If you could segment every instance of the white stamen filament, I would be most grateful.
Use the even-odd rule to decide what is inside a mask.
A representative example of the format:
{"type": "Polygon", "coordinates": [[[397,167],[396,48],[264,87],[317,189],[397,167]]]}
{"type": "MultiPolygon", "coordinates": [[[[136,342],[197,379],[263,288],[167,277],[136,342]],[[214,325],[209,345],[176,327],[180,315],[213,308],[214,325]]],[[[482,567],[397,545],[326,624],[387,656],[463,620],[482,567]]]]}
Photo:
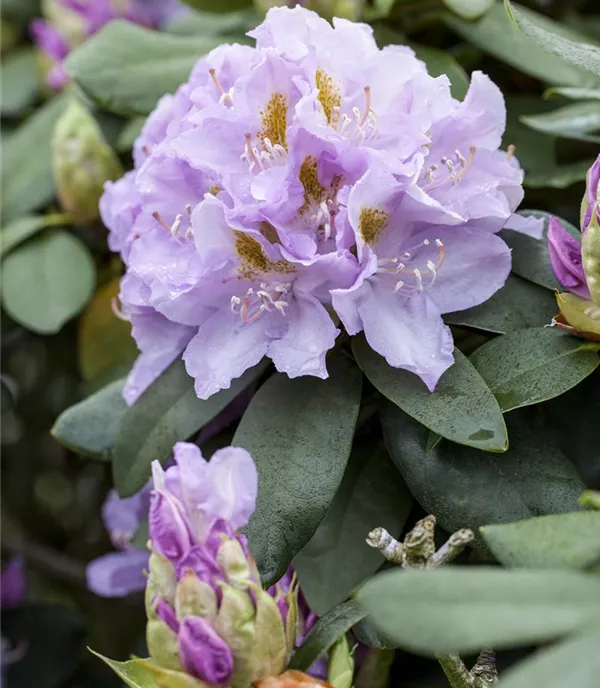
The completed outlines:
{"type": "Polygon", "coordinates": [[[266,137],[262,142],[262,151],[252,145],[252,137],[250,133],[245,133],[245,147],[244,152],[241,156],[241,160],[248,161],[250,174],[256,170],[259,172],[274,166],[286,164],[288,155],[284,147],[279,144],[273,145],[271,141],[266,137]]]}
{"type": "Polygon", "coordinates": [[[345,113],[340,114],[340,110],[337,106],[333,108],[333,120],[336,124],[333,126],[341,136],[345,136],[359,144],[372,138],[377,133],[377,119],[375,114],[371,108],[371,93],[370,86],[364,86],[365,104],[363,112],[355,105],[352,109],[352,117],[345,113]]]}
{"type": "Polygon", "coordinates": [[[449,182],[453,185],[458,184],[466,175],[472,167],[476,151],[476,147],[472,146],[469,149],[469,156],[467,160],[457,148],[454,152],[456,163],[445,155],[440,160],[441,165],[445,166],[448,171],[448,175],[436,181],[436,173],[439,169],[440,165],[436,163],[431,165],[425,172],[425,190],[429,191],[444,186],[449,182]]]}
{"type": "MultiPolygon", "coordinates": [[[[438,250],[438,259],[436,264],[432,259],[428,259],[425,263],[426,267],[411,267],[402,262],[396,257],[379,259],[377,273],[382,275],[387,274],[398,276],[402,275],[402,279],[397,279],[393,287],[394,292],[402,291],[406,295],[417,293],[421,293],[427,288],[432,286],[443,263],[445,254],[445,248],[440,239],[436,239],[435,244],[438,250]],[[426,275],[429,278],[426,283],[424,278],[426,275]]],[[[430,240],[426,239],[421,244],[425,247],[430,246],[430,240]]],[[[405,256],[409,257],[412,255],[408,252],[403,252],[405,256]]]]}
{"type": "Polygon", "coordinates": [[[219,104],[224,105],[233,105],[233,88],[226,92],[223,87],[218,77],[214,68],[209,69],[209,73],[212,79],[220,93],[219,104]]]}
{"type": "Polygon", "coordinates": [[[274,287],[262,282],[259,290],[255,292],[253,288],[249,288],[244,297],[232,296],[230,302],[232,312],[238,313],[245,324],[250,324],[258,320],[264,312],[278,312],[282,315],[286,316],[286,309],[289,305],[288,301],[281,298],[288,294],[288,286],[280,284],[274,287]]]}

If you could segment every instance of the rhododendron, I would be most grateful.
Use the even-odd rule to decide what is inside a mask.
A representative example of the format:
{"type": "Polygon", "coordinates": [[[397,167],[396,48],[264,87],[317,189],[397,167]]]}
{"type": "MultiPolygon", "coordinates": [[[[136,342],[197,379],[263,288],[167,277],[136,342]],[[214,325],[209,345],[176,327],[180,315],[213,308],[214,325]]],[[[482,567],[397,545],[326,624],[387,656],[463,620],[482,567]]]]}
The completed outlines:
{"type": "Polygon", "coordinates": [[[116,183],[108,183],[100,206],[113,249],[119,251],[126,265],[120,296],[124,315],[130,319],[141,354],[125,388],[125,398],[133,399],[181,354],[200,398],[209,398],[266,355],[287,375],[327,377],[326,354],[333,347],[342,323],[351,335],[364,329],[368,342],[393,365],[417,373],[431,390],[452,361],[453,340],[440,315],[481,304],[503,285],[510,269],[510,249],[495,235],[503,226],[539,236],[539,221],[513,215],[523,196],[523,174],[512,152],[498,150],[506,119],[502,94],[486,76],[476,71],[464,102],[452,98],[447,77],[432,78],[410,48],[394,46],[378,49],[369,26],[336,19],[332,26],[308,9],[274,8],[252,33],[257,46],[222,45],[197,63],[188,80],[173,96],[165,96],[149,118],[134,149],[135,169],[116,183]]]}

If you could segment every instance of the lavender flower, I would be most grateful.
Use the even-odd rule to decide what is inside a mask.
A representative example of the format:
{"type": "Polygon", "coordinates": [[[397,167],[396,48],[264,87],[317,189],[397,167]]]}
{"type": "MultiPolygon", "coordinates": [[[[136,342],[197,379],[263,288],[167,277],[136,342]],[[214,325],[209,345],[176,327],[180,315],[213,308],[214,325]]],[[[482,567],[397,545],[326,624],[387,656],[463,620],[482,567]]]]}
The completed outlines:
{"type": "Polygon", "coordinates": [[[551,267],[557,279],[569,292],[556,295],[561,313],[554,321],[564,331],[591,339],[600,341],[600,155],[589,171],[587,177],[587,185],[581,208],[582,237],[580,242],[568,233],[556,218],[550,218],[548,232],[548,244],[551,267]]]}
{"type": "Polygon", "coordinates": [[[285,593],[282,589],[274,596],[262,590],[258,572],[247,547],[246,538],[236,531],[246,524],[254,509],[257,491],[257,474],[252,458],[245,450],[231,447],[217,451],[208,464],[195,444],[177,443],[174,448],[175,465],[164,471],[156,461],[153,465],[153,484],[150,508],[150,574],[146,590],[146,604],[148,616],[147,639],[152,661],[143,663],[147,670],[162,678],[174,672],[183,673],[202,681],[208,686],[249,685],[256,680],[281,673],[286,666],[296,638],[297,586],[293,585],[285,593]]]}
{"type": "Polygon", "coordinates": [[[48,71],[46,78],[48,85],[55,89],[62,89],[69,80],[62,64],[70,51],[111,21],[121,19],[152,28],[157,28],[181,9],[177,0],[109,0],[49,0],[45,5],[46,19],[35,19],[31,25],[31,34],[48,63],[48,71]]]}
{"type": "Polygon", "coordinates": [[[7,610],[16,608],[22,603],[25,597],[26,591],[25,571],[23,558],[19,556],[15,556],[9,561],[1,572],[0,581],[0,606],[2,610],[7,610]]]}
{"type": "Polygon", "coordinates": [[[102,518],[116,550],[93,560],[86,568],[87,585],[92,592],[103,597],[121,597],[144,589],[146,582],[144,572],[148,567],[149,554],[134,547],[130,542],[147,515],[149,506],[151,486],[149,482],[145,487],[132,497],[120,498],[114,489],[110,491],[102,508],[102,518]]]}
{"type": "Polygon", "coordinates": [[[326,355],[339,335],[339,320],[351,334],[364,330],[369,343],[394,366],[416,372],[431,390],[452,361],[452,338],[439,315],[480,304],[504,284],[510,266],[509,250],[495,234],[504,227],[540,236],[540,222],[513,215],[523,197],[522,172],[512,152],[499,151],[506,116],[502,94],[486,76],[476,71],[464,102],[452,98],[447,77],[432,78],[410,49],[394,45],[379,50],[368,26],[337,18],[332,25],[304,7],[270,9],[264,22],[251,33],[257,46],[222,45],[197,63],[189,79],[173,96],[164,96],[149,119],[134,149],[135,169],[116,183],[108,183],[100,207],[113,250],[119,251],[127,267],[120,294],[123,313],[131,319],[141,355],[125,388],[126,399],[135,397],[177,357],[182,356],[200,398],[208,398],[267,355],[289,377],[308,375],[327,378],[326,355]]]}

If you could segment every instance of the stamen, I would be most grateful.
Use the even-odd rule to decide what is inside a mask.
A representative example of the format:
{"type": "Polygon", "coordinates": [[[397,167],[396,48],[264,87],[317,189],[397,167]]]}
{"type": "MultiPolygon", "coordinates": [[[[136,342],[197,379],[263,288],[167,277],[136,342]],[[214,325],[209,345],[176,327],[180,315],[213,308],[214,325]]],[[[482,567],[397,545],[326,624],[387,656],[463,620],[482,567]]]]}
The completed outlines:
{"type": "Polygon", "coordinates": [[[112,297],[111,302],[111,309],[114,315],[119,319],[126,322],[130,322],[130,319],[126,316],[123,313],[118,302],[118,297],[112,297]]]}
{"type": "Polygon", "coordinates": [[[177,214],[172,226],[171,225],[170,231],[173,236],[176,236],[181,226],[183,217],[181,214],[177,214]]]}
{"type": "Polygon", "coordinates": [[[171,232],[171,228],[161,216],[157,210],[152,213],[152,217],[165,229],[170,232],[171,232]]]}
{"type": "Polygon", "coordinates": [[[417,289],[419,293],[423,291],[423,282],[421,274],[421,272],[418,268],[414,268],[416,269],[413,269],[413,273],[416,279],[417,283],[417,289]]]}
{"type": "Polygon", "coordinates": [[[256,167],[260,168],[262,171],[263,167],[259,157],[258,152],[252,145],[252,138],[250,133],[245,133],[245,139],[246,143],[244,152],[240,159],[247,160],[250,164],[250,172],[253,172],[256,167]]]}
{"type": "Polygon", "coordinates": [[[516,146],[512,144],[510,144],[507,148],[507,158],[510,159],[514,156],[516,150],[516,146]]]}
{"type": "Polygon", "coordinates": [[[220,104],[227,104],[232,105],[233,101],[232,96],[230,92],[226,92],[221,84],[219,79],[214,68],[209,69],[209,73],[215,85],[219,91],[221,95],[219,101],[220,104]]]}
{"type": "Polygon", "coordinates": [[[436,239],[435,243],[439,250],[439,256],[438,261],[436,266],[436,270],[439,270],[443,263],[445,255],[445,247],[443,243],[438,239],[436,239]]]}
{"type": "Polygon", "coordinates": [[[368,118],[371,111],[370,104],[371,106],[371,93],[370,86],[364,86],[365,100],[365,110],[362,117],[359,122],[359,128],[362,127],[366,124],[368,118]]]}
{"type": "Polygon", "coordinates": [[[189,203],[185,205],[185,211],[188,216],[191,217],[192,209],[192,205],[189,203]]]}

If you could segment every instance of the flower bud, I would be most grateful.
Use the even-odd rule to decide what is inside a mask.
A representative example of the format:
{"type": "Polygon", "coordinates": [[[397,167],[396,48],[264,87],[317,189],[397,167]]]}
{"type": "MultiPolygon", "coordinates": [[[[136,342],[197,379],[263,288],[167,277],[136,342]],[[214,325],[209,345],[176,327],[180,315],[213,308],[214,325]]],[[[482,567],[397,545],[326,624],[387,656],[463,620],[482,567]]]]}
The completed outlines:
{"type": "Polygon", "coordinates": [[[586,339],[594,341],[600,341],[600,307],[595,304],[591,301],[567,292],[565,293],[557,293],[556,297],[560,312],[554,319],[554,323],[558,328],[567,333],[586,339]]]}
{"type": "Polygon", "coordinates": [[[583,233],[585,233],[592,219],[592,215],[595,215],[597,222],[599,218],[600,188],[600,154],[595,162],[588,171],[587,176],[586,191],[582,200],[581,209],[581,228],[583,233]]]}
{"type": "Polygon", "coordinates": [[[146,641],[150,655],[156,663],[168,669],[181,671],[182,665],[179,656],[178,634],[174,631],[160,618],[156,618],[148,621],[146,628],[146,641]]]}
{"type": "Polygon", "coordinates": [[[167,491],[155,490],[151,496],[149,519],[149,530],[153,549],[161,553],[171,562],[177,563],[187,554],[192,546],[192,539],[186,516],[183,512],[179,503],[167,491]]]}
{"type": "Polygon", "coordinates": [[[252,688],[317,688],[321,686],[332,688],[331,684],[325,682],[298,671],[290,670],[279,676],[267,678],[254,683],[252,688]]]}
{"type": "Polygon", "coordinates": [[[585,273],[582,264],[582,248],[579,241],[566,230],[557,218],[552,217],[549,221],[548,230],[548,249],[552,271],[559,282],[571,292],[585,298],[589,296],[585,273]]]}
{"type": "Polygon", "coordinates": [[[163,600],[169,604],[174,604],[177,584],[175,570],[168,560],[156,552],[152,552],[149,561],[149,570],[150,574],[147,582],[145,594],[146,612],[149,619],[156,618],[156,604],[159,599],[163,600]]]}
{"type": "Polygon", "coordinates": [[[216,559],[223,572],[228,583],[234,587],[246,590],[251,580],[251,571],[248,558],[244,552],[239,541],[235,539],[229,539],[224,541],[219,548],[216,559]]]}
{"type": "Polygon", "coordinates": [[[335,644],[331,650],[329,657],[328,680],[334,688],[352,688],[354,673],[354,659],[346,637],[342,636],[335,644]]]}
{"type": "Polygon", "coordinates": [[[199,617],[188,617],[182,622],[179,634],[179,646],[181,661],[185,670],[190,674],[210,684],[219,685],[226,685],[231,681],[233,670],[233,658],[231,650],[227,643],[219,636],[208,621],[199,617]]]}
{"type": "Polygon", "coordinates": [[[177,618],[181,620],[188,616],[199,616],[213,622],[217,614],[217,597],[213,588],[207,583],[199,579],[194,573],[190,571],[181,579],[177,587],[175,599],[175,606],[177,618]]]}
{"type": "Polygon", "coordinates": [[[78,223],[88,224],[99,218],[98,205],[106,180],[117,180],[123,173],[122,167],[115,153],[106,142],[97,123],[84,106],[73,97],[56,125],[53,138],[53,168],[59,200],[62,206],[78,223]]]}
{"type": "Polygon", "coordinates": [[[585,274],[587,285],[592,300],[600,309],[600,206],[600,202],[596,201],[590,207],[592,210],[588,224],[582,236],[581,254],[583,270],[585,274]]]}
{"type": "Polygon", "coordinates": [[[279,608],[273,597],[269,593],[255,585],[252,586],[256,599],[254,670],[256,678],[272,675],[276,675],[283,671],[294,647],[288,647],[285,629],[279,608]]]}

